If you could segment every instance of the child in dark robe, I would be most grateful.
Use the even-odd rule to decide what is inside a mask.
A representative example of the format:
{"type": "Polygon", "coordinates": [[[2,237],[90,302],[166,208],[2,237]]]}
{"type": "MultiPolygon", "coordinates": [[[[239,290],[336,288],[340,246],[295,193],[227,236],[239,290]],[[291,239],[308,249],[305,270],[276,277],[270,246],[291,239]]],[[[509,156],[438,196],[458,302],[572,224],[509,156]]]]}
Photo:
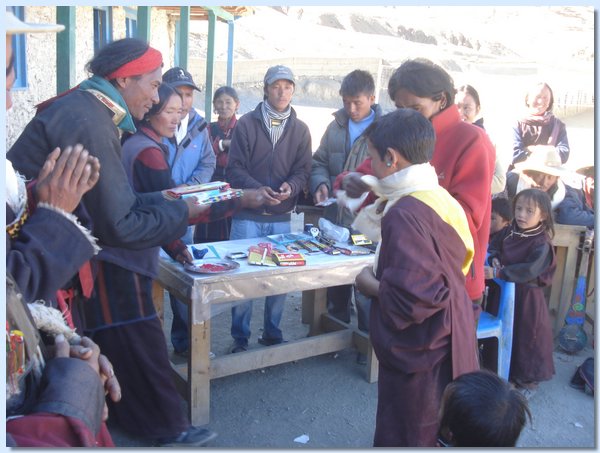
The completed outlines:
{"type": "Polygon", "coordinates": [[[465,276],[470,268],[474,252],[473,241],[466,216],[461,206],[439,183],[435,168],[429,162],[435,145],[435,133],[431,124],[423,115],[413,109],[399,109],[374,121],[365,131],[374,176],[366,175],[362,178],[378,196],[376,202],[362,209],[352,226],[378,243],[374,266],[363,269],[356,278],[357,290],[372,299],[369,332],[379,363],[378,400],[374,447],[435,447],[439,423],[438,417],[442,393],[447,384],[461,374],[478,369],[474,310],[465,286],[465,276]]]}
{"type": "Polygon", "coordinates": [[[554,249],[551,242],[554,230],[550,197],[540,189],[527,189],[518,193],[513,200],[513,213],[514,219],[510,226],[504,228],[490,245],[488,262],[492,265],[485,268],[485,278],[499,278],[516,283],[513,344],[509,379],[519,388],[526,397],[530,397],[537,388],[539,381],[550,380],[555,372],[553,361],[553,335],[550,317],[544,294],[544,287],[551,285],[556,266],[554,249]]]}

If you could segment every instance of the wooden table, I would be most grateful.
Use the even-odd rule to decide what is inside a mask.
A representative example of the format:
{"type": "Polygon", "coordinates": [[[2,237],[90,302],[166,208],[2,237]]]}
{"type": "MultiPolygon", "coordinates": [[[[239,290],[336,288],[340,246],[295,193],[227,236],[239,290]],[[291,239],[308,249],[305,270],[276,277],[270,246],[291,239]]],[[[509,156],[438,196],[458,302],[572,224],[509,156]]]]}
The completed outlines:
{"type": "MultiPolygon", "coordinates": [[[[352,256],[319,254],[306,255],[307,266],[287,267],[269,267],[248,265],[245,259],[240,261],[240,268],[230,273],[214,274],[198,274],[185,271],[182,265],[163,255],[160,260],[157,283],[188,305],[190,318],[190,354],[188,364],[172,365],[177,377],[178,388],[189,403],[191,424],[200,425],[208,423],[210,418],[210,383],[212,379],[341,350],[354,345],[362,352],[367,354],[367,381],[374,382],[377,378],[377,361],[368,340],[368,336],[328,315],[326,308],[326,287],[352,283],[362,268],[373,263],[374,255],[352,256]],[[287,343],[209,359],[211,309],[221,304],[272,295],[287,293],[304,290],[302,320],[310,326],[309,337],[287,343]]],[[[229,252],[247,250],[248,246],[269,240],[258,238],[202,244],[202,248],[211,245],[222,258],[229,252]]]]}

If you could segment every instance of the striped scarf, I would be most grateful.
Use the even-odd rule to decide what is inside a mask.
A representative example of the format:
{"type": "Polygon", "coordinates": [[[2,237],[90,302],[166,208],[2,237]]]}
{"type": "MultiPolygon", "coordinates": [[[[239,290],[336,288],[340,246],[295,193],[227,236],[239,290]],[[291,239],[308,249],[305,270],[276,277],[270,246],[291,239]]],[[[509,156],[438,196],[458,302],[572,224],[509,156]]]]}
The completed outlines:
{"type": "Polygon", "coordinates": [[[274,148],[277,142],[283,133],[285,125],[291,113],[291,107],[289,104],[287,109],[283,112],[278,112],[271,107],[266,100],[261,104],[261,109],[264,123],[269,131],[270,136],[273,147],[274,148]]]}

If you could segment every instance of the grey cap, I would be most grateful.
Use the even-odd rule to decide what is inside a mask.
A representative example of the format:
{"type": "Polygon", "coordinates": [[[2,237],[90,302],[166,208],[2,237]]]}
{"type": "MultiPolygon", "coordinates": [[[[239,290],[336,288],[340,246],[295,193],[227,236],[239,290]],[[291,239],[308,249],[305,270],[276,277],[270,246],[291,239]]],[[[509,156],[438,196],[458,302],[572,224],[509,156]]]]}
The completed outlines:
{"type": "Polygon", "coordinates": [[[288,80],[294,84],[295,84],[294,76],[290,68],[286,66],[280,65],[276,65],[268,69],[265,75],[264,80],[265,85],[269,85],[273,83],[278,80],[288,80]]]}
{"type": "Polygon", "coordinates": [[[193,80],[192,75],[188,71],[183,68],[179,67],[174,67],[165,72],[162,76],[162,81],[167,84],[174,88],[178,86],[189,86],[196,90],[201,91],[196,85],[193,80]]]}

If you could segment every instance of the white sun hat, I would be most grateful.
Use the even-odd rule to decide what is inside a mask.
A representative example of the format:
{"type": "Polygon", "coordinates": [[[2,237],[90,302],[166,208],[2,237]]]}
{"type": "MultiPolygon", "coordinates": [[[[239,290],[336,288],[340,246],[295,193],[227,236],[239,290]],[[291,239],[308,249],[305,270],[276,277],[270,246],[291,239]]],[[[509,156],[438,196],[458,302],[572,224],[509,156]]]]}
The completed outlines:
{"type": "Polygon", "coordinates": [[[37,23],[27,23],[22,21],[14,15],[14,13],[7,8],[5,18],[6,34],[32,33],[49,32],[59,32],[65,29],[64,25],[59,24],[37,23]]]}

